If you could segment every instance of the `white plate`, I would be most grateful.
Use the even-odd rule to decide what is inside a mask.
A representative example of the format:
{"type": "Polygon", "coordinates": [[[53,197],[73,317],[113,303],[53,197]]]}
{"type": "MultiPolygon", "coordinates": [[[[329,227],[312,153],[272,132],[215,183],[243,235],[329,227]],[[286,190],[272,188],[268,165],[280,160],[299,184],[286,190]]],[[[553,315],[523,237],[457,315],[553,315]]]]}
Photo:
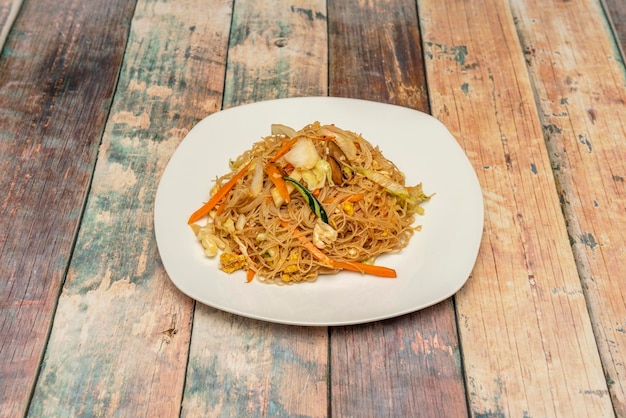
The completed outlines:
{"type": "Polygon", "coordinates": [[[323,326],[354,324],[384,319],[419,310],[450,297],[466,282],[475,262],[482,234],[484,212],[482,196],[477,177],[465,154],[449,131],[437,120],[429,115],[407,108],[360,100],[324,97],[282,99],[255,103],[218,112],[204,119],[193,128],[175,151],[164,172],[156,194],[154,219],[157,244],[165,268],[174,284],[185,294],[209,306],[239,315],[278,323],[323,326]],[[241,271],[228,275],[218,269],[218,260],[204,257],[200,246],[186,222],[190,214],[207,200],[214,178],[228,171],[228,161],[251,147],[252,143],[269,134],[271,123],[282,123],[298,129],[315,120],[359,133],[376,146],[406,174],[408,184],[423,183],[425,194],[436,193],[424,206],[427,213],[416,221],[424,226],[401,253],[379,257],[378,264],[397,269],[398,279],[384,279],[347,272],[319,277],[316,282],[285,286],[268,285],[255,281],[245,284],[245,273],[241,271]]]}

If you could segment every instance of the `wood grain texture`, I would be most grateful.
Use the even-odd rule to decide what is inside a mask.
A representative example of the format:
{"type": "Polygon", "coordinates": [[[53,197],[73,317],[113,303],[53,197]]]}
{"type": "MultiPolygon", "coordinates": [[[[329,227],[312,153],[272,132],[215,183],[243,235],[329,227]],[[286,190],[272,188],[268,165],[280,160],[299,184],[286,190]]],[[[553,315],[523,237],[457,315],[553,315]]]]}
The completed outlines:
{"type": "Polygon", "coordinates": [[[3,195],[0,210],[0,361],[0,416],[14,417],[24,414],[39,368],[61,284],[64,278],[94,165],[98,146],[103,131],[128,33],[128,25],[134,8],[131,1],[114,1],[88,5],[78,0],[49,2],[28,2],[24,4],[5,45],[0,63],[0,187],[3,195]]]}
{"type": "MultiPolygon", "coordinates": [[[[453,304],[450,299],[431,308],[395,319],[359,326],[332,328],[331,333],[331,416],[353,417],[366,416],[424,416],[466,416],[467,411],[453,304]]],[[[428,112],[428,101],[416,7],[413,1],[370,1],[329,1],[330,67],[329,94],[392,103],[428,112]]],[[[384,141],[380,145],[384,152],[384,141]]]]}
{"type": "Polygon", "coordinates": [[[331,77],[329,89],[331,96],[350,97],[399,105],[428,112],[428,101],[422,56],[422,50],[415,1],[400,1],[378,0],[365,2],[354,0],[342,1],[332,0],[328,2],[330,46],[329,64],[331,77]]]}
{"type": "Polygon", "coordinates": [[[556,6],[538,1],[517,2],[513,8],[535,90],[539,98],[540,116],[559,189],[570,239],[589,306],[593,326],[617,416],[626,416],[626,284],[626,140],[626,89],[624,64],[600,5],[595,2],[575,2],[556,6]],[[584,25],[585,31],[577,30],[584,25]]]}
{"type": "MultiPolygon", "coordinates": [[[[562,214],[544,134],[525,60],[508,3],[420,0],[418,4],[424,42],[432,112],[448,126],[464,148],[479,176],[486,205],[485,231],[478,259],[471,278],[456,298],[471,414],[475,416],[613,416],[613,410],[596,345],[586,302],[562,214]]],[[[551,4],[550,17],[570,3],[551,4]]],[[[539,95],[538,101],[558,99],[539,95]]]]}
{"type": "Polygon", "coordinates": [[[162,268],[153,234],[153,203],[159,179],[173,151],[194,124],[220,107],[231,9],[231,1],[186,0],[182,1],[141,1],[137,4],[118,86],[102,142],[89,198],[66,281],[61,294],[49,343],[29,412],[31,416],[131,416],[170,417],[179,415],[189,348],[194,302],[175,288],[162,268]]]}
{"type": "Polygon", "coordinates": [[[327,95],[327,56],[325,3],[319,0],[315,1],[309,0],[294,3],[282,0],[272,6],[246,1],[236,3],[232,22],[224,102],[223,107],[227,108],[252,102],[287,97],[327,95]]]}
{"type": "MultiPolygon", "coordinates": [[[[223,313],[198,304],[194,318],[194,330],[190,350],[188,373],[182,409],[182,416],[281,416],[322,417],[327,415],[327,380],[328,334],[326,328],[305,328],[270,324],[223,313]]],[[[224,97],[224,108],[250,102],[292,96],[325,95],[327,88],[326,47],[327,49],[325,2],[317,0],[299,1],[295,7],[291,2],[283,0],[269,4],[252,0],[236,0],[233,14],[224,97]]]]}
{"type": "Polygon", "coordinates": [[[16,19],[23,2],[23,0],[0,0],[0,50],[3,48],[15,20],[16,19]]]}
{"type": "Polygon", "coordinates": [[[626,44],[626,3],[621,0],[601,0],[601,3],[613,30],[615,40],[618,44],[618,48],[621,52],[622,60],[625,60],[626,44]]]}

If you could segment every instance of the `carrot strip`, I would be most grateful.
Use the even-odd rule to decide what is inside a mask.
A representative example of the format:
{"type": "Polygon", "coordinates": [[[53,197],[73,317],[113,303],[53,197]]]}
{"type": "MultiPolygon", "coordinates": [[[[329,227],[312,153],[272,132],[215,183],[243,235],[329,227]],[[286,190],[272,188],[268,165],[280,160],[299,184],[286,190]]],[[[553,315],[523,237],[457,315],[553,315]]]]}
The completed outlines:
{"type": "Polygon", "coordinates": [[[249,162],[212,196],[209,201],[208,201],[191,215],[188,221],[188,224],[191,224],[197,221],[210,212],[217,204],[220,200],[224,198],[237,182],[246,172],[251,163],[249,162]]]}
{"type": "Polygon", "coordinates": [[[348,201],[354,203],[364,198],[364,195],[361,193],[357,193],[346,198],[345,201],[348,201]]]}
{"type": "Polygon", "coordinates": [[[265,167],[266,173],[270,179],[277,189],[281,197],[286,203],[290,203],[290,197],[288,189],[285,181],[282,174],[276,166],[272,163],[268,163],[265,167]]]}
{"type": "Polygon", "coordinates": [[[289,151],[297,141],[300,137],[299,136],[295,136],[289,140],[284,142],[280,149],[274,155],[269,161],[269,163],[271,163],[275,162],[289,151]]]}
{"type": "Polygon", "coordinates": [[[255,271],[251,269],[248,269],[246,275],[246,282],[249,283],[253,280],[255,275],[255,271]]]}
{"type": "Polygon", "coordinates": [[[367,274],[375,275],[380,277],[393,278],[397,277],[396,271],[390,268],[357,262],[351,262],[335,261],[335,267],[362,273],[367,274]]]}
{"type": "MultiPolygon", "coordinates": [[[[331,268],[342,269],[368,274],[375,275],[380,277],[393,278],[397,277],[396,271],[393,269],[381,266],[377,266],[358,262],[347,262],[334,260],[316,246],[304,236],[298,228],[295,228],[296,233],[296,237],[305,248],[316,259],[331,268]]],[[[288,223],[284,221],[280,224],[284,227],[288,226],[288,223]]]]}

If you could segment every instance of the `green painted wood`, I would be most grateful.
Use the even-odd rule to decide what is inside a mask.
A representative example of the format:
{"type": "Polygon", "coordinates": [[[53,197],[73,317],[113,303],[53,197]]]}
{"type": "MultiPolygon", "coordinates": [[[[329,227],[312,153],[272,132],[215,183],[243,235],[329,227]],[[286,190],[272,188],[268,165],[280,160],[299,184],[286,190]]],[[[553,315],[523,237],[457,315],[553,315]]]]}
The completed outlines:
{"type": "Polygon", "coordinates": [[[80,0],[24,2],[8,37],[0,59],[0,187],[3,194],[0,206],[0,358],[0,416],[14,417],[24,414],[36,379],[61,285],[66,271],[114,89],[128,33],[128,25],[135,5],[128,1],[111,1],[87,6],[80,0]]]}
{"type": "Polygon", "coordinates": [[[71,263],[59,302],[48,346],[29,412],[29,416],[139,416],[158,417],[179,416],[192,324],[194,302],[176,289],[167,276],[160,262],[153,234],[153,203],[159,179],[173,151],[195,123],[220,107],[232,1],[187,0],[183,1],[139,1],[134,15],[118,86],[102,141],[90,194],[71,263]]]}
{"type": "MultiPolygon", "coordinates": [[[[190,417],[203,416],[279,416],[324,417],[327,413],[328,332],[325,328],[308,328],[271,324],[227,314],[198,304],[194,317],[194,330],[190,349],[188,373],[181,415],[190,417]]],[[[233,13],[224,96],[224,108],[256,101],[292,96],[325,95],[327,88],[326,47],[327,49],[325,2],[318,0],[299,1],[296,6],[285,0],[269,3],[252,0],[236,0],[233,13]]]]}
{"type": "MultiPolygon", "coordinates": [[[[331,408],[333,416],[358,416],[354,411],[367,411],[366,416],[466,416],[467,410],[453,303],[448,300],[430,308],[398,318],[372,324],[331,328],[331,408]]],[[[330,95],[372,100],[404,106],[427,112],[429,108],[416,6],[414,1],[329,1],[330,67],[330,95]]]]}

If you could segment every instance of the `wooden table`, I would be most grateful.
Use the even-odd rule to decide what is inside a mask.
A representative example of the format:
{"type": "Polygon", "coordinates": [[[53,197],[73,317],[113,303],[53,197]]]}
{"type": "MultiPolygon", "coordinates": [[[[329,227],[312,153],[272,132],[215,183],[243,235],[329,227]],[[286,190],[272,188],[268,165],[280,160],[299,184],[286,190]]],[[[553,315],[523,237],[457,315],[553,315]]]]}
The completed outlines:
{"type": "Polygon", "coordinates": [[[402,417],[626,417],[626,73],[621,52],[626,42],[626,8],[621,0],[507,1],[416,0],[312,0],[263,2],[255,0],[23,0],[0,0],[3,46],[0,63],[0,417],[35,416],[197,417],[201,416],[402,417]],[[250,102],[283,97],[322,95],[350,97],[396,104],[428,112],[446,124],[468,156],[479,177],[485,202],[485,229],[478,258],[467,284],[452,298],[422,311],[375,323],[331,328],[278,325],[234,316],[197,303],[177,291],[164,272],[155,243],[152,213],[156,187],[171,154],[193,125],[213,112],[250,102]]]}

